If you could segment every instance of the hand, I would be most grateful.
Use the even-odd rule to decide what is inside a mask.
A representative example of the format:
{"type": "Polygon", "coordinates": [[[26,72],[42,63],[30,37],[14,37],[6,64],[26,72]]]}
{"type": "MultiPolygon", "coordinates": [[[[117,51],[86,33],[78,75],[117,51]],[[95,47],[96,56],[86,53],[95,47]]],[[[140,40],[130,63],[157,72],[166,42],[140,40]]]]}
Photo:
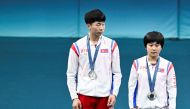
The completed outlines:
{"type": "Polygon", "coordinates": [[[108,99],[107,106],[110,107],[114,107],[116,100],[116,96],[114,95],[110,95],[108,99]]]}
{"type": "Polygon", "coordinates": [[[73,99],[73,104],[72,105],[73,109],[82,109],[82,105],[79,99],[77,98],[75,99],[73,99]]]}
{"type": "Polygon", "coordinates": [[[129,108],[132,109],[138,109],[138,107],[134,108],[129,108]]]}

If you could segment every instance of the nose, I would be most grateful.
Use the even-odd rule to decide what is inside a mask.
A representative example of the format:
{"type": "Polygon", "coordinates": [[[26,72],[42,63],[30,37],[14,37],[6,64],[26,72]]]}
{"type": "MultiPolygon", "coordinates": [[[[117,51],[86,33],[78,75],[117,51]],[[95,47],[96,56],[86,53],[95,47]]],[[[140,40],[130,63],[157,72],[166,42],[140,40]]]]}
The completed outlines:
{"type": "Polygon", "coordinates": [[[154,45],[152,47],[153,50],[156,50],[157,47],[154,45]]]}
{"type": "Polygon", "coordinates": [[[103,26],[100,26],[99,30],[100,29],[102,31],[104,29],[103,26]]]}
{"type": "Polygon", "coordinates": [[[99,27],[100,30],[103,31],[105,27],[102,23],[99,27]]]}

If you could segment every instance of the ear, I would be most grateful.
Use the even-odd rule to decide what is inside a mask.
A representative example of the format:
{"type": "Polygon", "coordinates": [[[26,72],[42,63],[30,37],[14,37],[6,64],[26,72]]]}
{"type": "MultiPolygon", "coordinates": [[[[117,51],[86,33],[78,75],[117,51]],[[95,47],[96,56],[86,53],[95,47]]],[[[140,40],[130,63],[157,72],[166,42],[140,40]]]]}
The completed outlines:
{"type": "Polygon", "coordinates": [[[147,46],[148,45],[144,46],[145,50],[147,50],[147,46]]]}
{"type": "Polygon", "coordinates": [[[147,47],[145,47],[144,48],[147,52],[147,47]]]}
{"type": "Polygon", "coordinates": [[[89,30],[91,29],[91,25],[90,24],[86,24],[89,30]]]}
{"type": "Polygon", "coordinates": [[[90,25],[91,24],[86,24],[89,29],[90,25]]]}

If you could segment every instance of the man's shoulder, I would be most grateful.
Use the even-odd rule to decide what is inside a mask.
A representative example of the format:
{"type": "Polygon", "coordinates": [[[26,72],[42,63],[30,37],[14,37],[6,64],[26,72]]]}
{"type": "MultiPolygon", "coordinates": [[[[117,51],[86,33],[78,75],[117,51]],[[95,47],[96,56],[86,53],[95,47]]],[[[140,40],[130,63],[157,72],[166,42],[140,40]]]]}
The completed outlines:
{"type": "Polygon", "coordinates": [[[105,40],[110,41],[114,41],[114,40],[108,37],[103,35],[102,38],[105,40]]]}
{"type": "Polygon", "coordinates": [[[112,44],[110,45],[114,45],[115,42],[116,44],[116,41],[106,36],[102,36],[103,42],[109,45],[112,44]]]}
{"type": "Polygon", "coordinates": [[[86,41],[86,37],[88,36],[85,36],[79,39],[75,42],[73,43],[81,44],[79,43],[84,43],[86,41]]]}

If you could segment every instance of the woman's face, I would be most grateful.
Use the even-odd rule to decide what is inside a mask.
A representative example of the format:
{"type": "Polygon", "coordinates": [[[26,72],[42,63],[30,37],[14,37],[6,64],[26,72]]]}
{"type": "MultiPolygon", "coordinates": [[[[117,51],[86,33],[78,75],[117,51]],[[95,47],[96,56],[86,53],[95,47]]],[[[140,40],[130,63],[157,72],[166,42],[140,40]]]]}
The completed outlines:
{"type": "Polygon", "coordinates": [[[148,43],[146,46],[147,53],[149,57],[156,58],[158,57],[162,49],[161,45],[155,42],[151,42],[153,43],[148,43]]]}

